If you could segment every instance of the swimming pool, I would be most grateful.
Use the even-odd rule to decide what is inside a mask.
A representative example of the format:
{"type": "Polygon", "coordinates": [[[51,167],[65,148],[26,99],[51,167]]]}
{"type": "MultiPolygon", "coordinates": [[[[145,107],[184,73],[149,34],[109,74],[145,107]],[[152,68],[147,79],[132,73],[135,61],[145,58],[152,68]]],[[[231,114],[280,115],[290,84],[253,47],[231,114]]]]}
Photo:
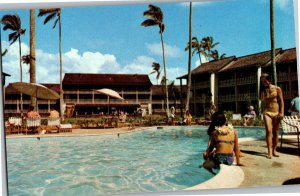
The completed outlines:
{"type": "MultiPolygon", "coordinates": [[[[208,138],[205,127],[175,127],[161,129],[152,128],[144,131],[127,134],[103,136],[60,137],[50,138],[42,138],[40,141],[35,138],[11,139],[7,140],[8,177],[9,189],[10,195],[92,195],[121,193],[147,192],[181,190],[202,183],[213,176],[205,170],[198,167],[203,161],[202,154],[206,147],[208,138]]],[[[252,129],[238,128],[240,137],[259,137],[264,135],[264,129],[252,129]]]]}

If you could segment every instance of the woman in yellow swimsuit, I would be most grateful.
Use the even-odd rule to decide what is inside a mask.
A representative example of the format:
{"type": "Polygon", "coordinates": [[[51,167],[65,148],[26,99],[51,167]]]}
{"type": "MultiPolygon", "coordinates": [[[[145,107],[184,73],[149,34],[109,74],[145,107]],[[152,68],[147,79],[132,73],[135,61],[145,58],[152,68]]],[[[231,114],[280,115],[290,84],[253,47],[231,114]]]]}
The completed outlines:
{"type": "Polygon", "coordinates": [[[276,150],[278,142],[278,130],[280,125],[280,121],[282,120],[284,113],[284,105],[283,94],[281,88],[277,86],[271,84],[271,77],[267,74],[265,73],[261,75],[260,80],[261,84],[260,85],[260,98],[264,103],[263,117],[264,119],[266,131],[266,140],[268,151],[268,153],[267,158],[271,159],[273,157],[271,156],[278,157],[276,150]]]}

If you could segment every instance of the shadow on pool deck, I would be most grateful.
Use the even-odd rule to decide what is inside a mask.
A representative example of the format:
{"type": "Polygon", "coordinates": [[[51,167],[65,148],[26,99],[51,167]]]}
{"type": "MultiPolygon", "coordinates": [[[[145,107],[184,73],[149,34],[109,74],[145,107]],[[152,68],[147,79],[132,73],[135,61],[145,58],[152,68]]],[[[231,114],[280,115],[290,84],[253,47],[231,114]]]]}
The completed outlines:
{"type": "MultiPolygon", "coordinates": [[[[243,154],[241,161],[245,166],[241,167],[244,172],[245,176],[244,180],[239,187],[255,187],[276,186],[280,186],[284,184],[300,184],[300,170],[299,151],[297,145],[292,145],[289,143],[285,143],[286,140],[283,140],[283,146],[284,147],[280,148],[280,141],[277,148],[279,157],[274,157],[271,159],[266,158],[267,153],[266,142],[263,140],[256,140],[258,141],[243,142],[239,144],[241,151],[243,154]]],[[[296,137],[294,138],[289,138],[289,140],[296,141],[296,137]]]]}

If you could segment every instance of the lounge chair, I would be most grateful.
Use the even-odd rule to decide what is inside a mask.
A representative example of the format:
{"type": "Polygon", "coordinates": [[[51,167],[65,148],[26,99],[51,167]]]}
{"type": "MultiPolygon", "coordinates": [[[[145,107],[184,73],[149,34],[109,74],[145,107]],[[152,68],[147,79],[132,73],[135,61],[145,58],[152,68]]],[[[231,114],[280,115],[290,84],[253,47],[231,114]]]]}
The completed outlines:
{"type": "Polygon", "coordinates": [[[59,132],[72,132],[72,125],[70,124],[60,124],[59,127],[59,132]]]}
{"type": "Polygon", "coordinates": [[[47,128],[46,133],[52,133],[54,132],[59,133],[60,119],[61,118],[51,118],[51,117],[47,119],[47,124],[49,128],[50,126],[50,129],[48,129],[47,128]],[[55,128],[55,129],[52,128],[56,127],[55,128]]]}
{"type": "Polygon", "coordinates": [[[297,116],[284,116],[284,117],[281,121],[282,128],[281,137],[281,145],[280,145],[282,148],[282,139],[283,135],[297,135],[298,148],[300,151],[299,133],[300,135],[300,122],[297,116]]]}
{"type": "Polygon", "coordinates": [[[8,122],[6,126],[7,130],[8,135],[9,134],[13,134],[15,133],[19,134],[22,130],[22,118],[18,117],[10,117],[8,120],[8,122]]]}
{"type": "Polygon", "coordinates": [[[26,128],[25,132],[27,136],[28,131],[35,133],[37,132],[37,128],[41,126],[41,118],[26,118],[26,128]]]}

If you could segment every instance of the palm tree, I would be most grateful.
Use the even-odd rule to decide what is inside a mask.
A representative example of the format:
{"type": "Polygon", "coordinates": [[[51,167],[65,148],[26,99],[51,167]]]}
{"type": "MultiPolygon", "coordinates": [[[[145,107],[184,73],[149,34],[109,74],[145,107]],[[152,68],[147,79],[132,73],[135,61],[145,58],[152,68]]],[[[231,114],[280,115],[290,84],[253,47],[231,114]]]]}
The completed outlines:
{"type": "Polygon", "coordinates": [[[273,72],[274,84],[277,85],[277,74],[276,70],[275,53],[275,39],[274,22],[274,0],[270,0],[270,31],[271,47],[271,59],[273,70],[273,72]]]}
{"type": "MultiPolygon", "coordinates": [[[[30,61],[26,64],[30,64],[29,72],[30,74],[30,82],[32,83],[36,83],[36,69],[35,52],[35,11],[34,9],[30,9],[30,53],[28,57],[27,55],[27,59],[30,61]]],[[[31,97],[31,105],[34,107],[36,107],[36,99],[35,97],[31,97]]],[[[23,61],[24,63],[24,60],[23,61]]]]}
{"type": "MultiPolygon", "coordinates": [[[[29,65],[31,61],[35,61],[35,58],[33,57],[29,54],[25,55],[23,55],[22,58],[22,62],[25,64],[29,65]]],[[[32,67],[30,65],[29,68],[29,73],[33,72],[31,71],[32,67]]],[[[31,79],[30,82],[32,82],[31,79]]]]}
{"type": "Polygon", "coordinates": [[[209,62],[210,60],[211,54],[211,50],[217,45],[220,43],[219,42],[215,43],[214,44],[214,40],[212,36],[210,36],[202,38],[202,42],[204,50],[207,51],[208,59],[209,62]]]}
{"type": "Polygon", "coordinates": [[[62,79],[62,54],[61,37],[62,37],[61,32],[61,9],[59,8],[53,8],[51,9],[40,9],[39,12],[38,17],[46,16],[45,17],[44,24],[46,24],[53,19],[55,19],[55,21],[53,27],[54,29],[56,26],[58,22],[59,25],[59,46],[60,64],[60,109],[61,119],[63,120],[63,98],[62,79]]]}
{"type": "Polygon", "coordinates": [[[214,60],[224,59],[226,54],[224,52],[220,57],[219,54],[218,50],[212,50],[211,53],[211,55],[210,55],[213,59],[214,60]]]}
{"type": "MultiPolygon", "coordinates": [[[[198,41],[198,38],[197,37],[193,37],[192,40],[192,48],[194,49],[192,53],[192,57],[194,54],[195,53],[197,53],[199,57],[200,64],[202,64],[201,55],[201,54],[207,58],[208,56],[206,52],[203,48],[203,43],[198,41]]],[[[185,47],[185,51],[188,51],[189,49],[189,44],[188,42],[186,49],[185,47]]]]}
{"type": "Polygon", "coordinates": [[[191,83],[191,64],[192,52],[191,54],[192,50],[192,43],[191,45],[192,41],[192,2],[190,2],[190,6],[189,19],[189,50],[188,67],[188,71],[187,88],[186,107],[185,109],[186,111],[189,110],[190,95],[191,83]]]}
{"type": "MultiPolygon", "coordinates": [[[[158,7],[150,4],[148,10],[144,11],[143,15],[149,18],[150,19],[147,19],[141,23],[141,26],[145,27],[154,26],[158,26],[159,28],[159,32],[161,37],[162,51],[163,60],[164,68],[164,77],[167,78],[166,69],[166,64],[164,47],[163,34],[163,33],[165,29],[165,25],[163,22],[163,14],[162,10],[158,7]]],[[[165,84],[166,102],[166,114],[168,118],[169,116],[169,109],[168,92],[168,88],[166,82],[165,84]]]]}
{"type": "MultiPolygon", "coordinates": [[[[9,41],[11,46],[17,39],[19,43],[19,56],[20,74],[20,82],[22,82],[22,67],[21,52],[22,54],[21,45],[21,35],[25,34],[26,30],[21,28],[21,22],[20,18],[17,14],[13,15],[7,15],[3,16],[1,21],[3,25],[3,31],[10,30],[13,32],[9,34],[9,41]]],[[[23,97],[21,92],[20,97],[21,111],[21,115],[23,111],[23,97]]]]}
{"type": "Polygon", "coordinates": [[[6,49],[2,52],[1,56],[5,56],[5,54],[9,51],[6,49]]]}
{"type": "Polygon", "coordinates": [[[157,81],[157,85],[158,83],[158,82],[160,75],[161,71],[160,73],[160,64],[155,62],[154,61],[152,65],[153,69],[153,71],[149,74],[157,73],[156,77],[157,81]]]}

